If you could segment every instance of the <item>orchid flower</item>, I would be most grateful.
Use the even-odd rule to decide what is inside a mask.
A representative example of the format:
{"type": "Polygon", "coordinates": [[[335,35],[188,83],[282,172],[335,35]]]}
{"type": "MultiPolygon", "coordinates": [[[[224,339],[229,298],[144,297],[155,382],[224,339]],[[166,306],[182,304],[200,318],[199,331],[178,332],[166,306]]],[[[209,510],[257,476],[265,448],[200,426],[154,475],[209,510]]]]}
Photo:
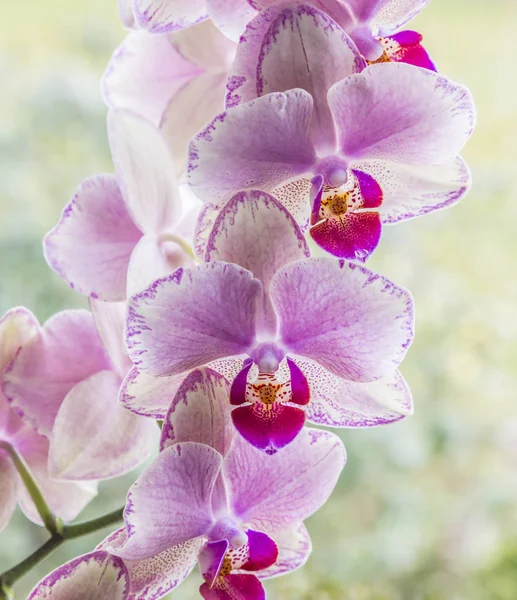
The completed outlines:
{"type": "MultiPolygon", "coordinates": [[[[39,434],[23,419],[12,410],[0,386],[0,531],[7,525],[18,502],[27,517],[36,523],[42,524],[35,506],[23,484],[3,443],[8,444],[25,460],[44,495],[51,509],[65,521],[73,520],[96,494],[96,486],[89,483],[62,482],[53,480],[49,474],[47,464],[49,449],[49,438],[39,434]]],[[[16,308],[7,312],[0,320],[0,383],[4,380],[5,373],[9,371],[10,365],[22,348],[37,336],[39,327],[37,320],[31,312],[24,308],[16,308]]]]}
{"type": "MultiPolygon", "coordinates": [[[[435,69],[421,43],[423,37],[415,31],[399,31],[428,4],[431,0],[312,0],[311,5],[327,14],[349,34],[368,61],[387,60],[403,61],[435,69]]],[[[219,29],[230,39],[236,41],[244,34],[245,27],[257,14],[271,6],[282,4],[273,0],[179,0],[119,0],[119,6],[121,19],[125,26],[131,28],[143,28],[152,33],[161,33],[175,31],[194,25],[210,18],[219,29]]]]}
{"type": "Polygon", "coordinates": [[[159,131],[144,119],[125,110],[110,111],[108,118],[109,136],[116,175],[99,175],[88,178],[82,183],[73,199],[64,209],[60,221],[44,238],[45,257],[51,268],[80,293],[107,301],[125,301],[126,295],[141,290],[152,280],[192,261],[188,247],[183,236],[189,217],[182,220],[182,206],[171,157],[159,131]]]}
{"type": "Polygon", "coordinates": [[[325,14],[307,5],[297,5],[278,14],[271,8],[272,23],[260,17],[249,36],[242,37],[229,85],[228,104],[231,108],[218,116],[191,141],[189,171],[190,188],[202,200],[216,207],[204,213],[198,235],[211,226],[218,209],[236,191],[253,187],[274,193],[290,210],[304,228],[310,220],[312,237],[325,250],[341,258],[365,260],[375,249],[380,239],[382,225],[412,218],[454,204],[467,192],[470,177],[467,167],[458,154],[470,136],[474,125],[474,111],[470,91],[431,71],[400,63],[375,64],[367,67],[346,34],[325,14]]]}
{"type": "Polygon", "coordinates": [[[110,108],[125,108],[147,119],[160,129],[171,151],[178,173],[184,172],[186,165],[186,149],[190,138],[224,108],[225,87],[229,67],[235,53],[235,44],[224,37],[209,20],[198,26],[171,34],[153,35],[143,31],[132,31],[114,53],[101,83],[104,99],[110,108]]]}
{"type": "Polygon", "coordinates": [[[354,264],[331,258],[311,259],[303,235],[291,215],[271,195],[258,191],[238,193],[221,211],[207,244],[204,264],[192,269],[179,269],[130,299],[128,315],[128,348],[135,366],[122,388],[122,401],[131,409],[145,414],[147,402],[155,411],[167,396],[163,390],[192,369],[208,364],[224,373],[233,382],[230,400],[234,407],[232,418],[237,429],[252,444],[271,453],[291,442],[300,431],[307,417],[311,422],[340,427],[360,427],[378,425],[400,419],[411,412],[411,398],[403,379],[397,369],[412,339],[413,307],[410,294],[387,279],[354,264]]]}
{"type": "Polygon", "coordinates": [[[42,326],[33,318],[31,337],[20,348],[4,375],[4,392],[14,410],[39,433],[50,440],[49,469],[51,477],[67,480],[97,480],[118,476],[136,467],[152,453],[157,441],[158,427],[151,420],[139,418],[118,404],[118,393],[122,380],[131,366],[123,345],[123,332],[125,309],[123,304],[110,304],[97,301],[92,303],[93,314],[83,310],[68,310],[56,314],[42,326]]]}
{"type": "MultiPolygon", "coordinates": [[[[286,452],[269,458],[265,466],[263,454],[236,435],[230,416],[230,386],[223,376],[210,369],[194,370],[185,380],[171,404],[163,427],[160,456],[129,490],[125,512],[125,526],[108,537],[93,554],[109,561],[109,553],[122,557],[128,574],[129,590],[123,600],[157,600],[179,585],[199,562],[203,579],[200,592],[205,600],[244,598],[248,600],[261,600],[266,597],[260,580],[289,572],[303,565],[311,550],[310,538],[302,522],[326,502],[345,463],[346,455],[341,441],[331,433],[306,429],[286,452]]],[[[59,600],[63,589],[73,590],[73,580],[79,585],[78,575],[66,564],[37,586],[30,599],[35,600],[43,597],[39,590],[51,590],[59,600]]],[[[80,584],[92,592],[105,564],[99,560],[88,580],[80,584]]],[[[82,560],[91,566],[88,555],[82,560]]]]}

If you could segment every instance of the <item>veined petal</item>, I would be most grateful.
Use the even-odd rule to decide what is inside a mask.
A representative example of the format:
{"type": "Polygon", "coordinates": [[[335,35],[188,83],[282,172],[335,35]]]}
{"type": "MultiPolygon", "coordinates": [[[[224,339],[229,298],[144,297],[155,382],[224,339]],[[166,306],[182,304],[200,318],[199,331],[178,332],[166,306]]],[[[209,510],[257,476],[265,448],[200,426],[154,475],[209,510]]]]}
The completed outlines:
{"type": "Polygon", "coordinates": [[[337,436],[327,432],[304,428],[290,445],[272,456],[267,456],[240,437],[236,435],[232,449],[225,461],[223,473],[228,486],[234,514],[239,516],[254,529],[273,533],[299,523],[311,515],[325,503],[333,489],[346,460],[346,454],[342,443],[337,436]]]}
{"type": "Polygon", "coordinates": [[[362,383],[348,381],[331,374],[325,369],[315,363],[300,359],[295,360],[307,378],[311,389],[311,400],[306,410],[307,420],[312,423],[334,427],[353,428],[378,426],[398,421],[412,414],[413,408],[411,393],[404,379],[398,370],[382,378],[372,382],[362,383]]]}
{"type": "Polygon", "coordinates": [[[158,446],[159,430],[155,423],[148,419],[133,414],[118,403],[118,394],[121,381],[118,375],[110,371],[101,371],[75,386],[66,396],[56,417],[52,433],[49,456],[49,469],[52,476],[62,480],[99,480],[119,476],[133,469],[147,459],[158,446]]]}
{"type": "Polygon", "coordinates": [[[327,101],[327,92],[333,84],[350,75],[361,71],[367,65],[352,41],[330,17],[310,4],[298,4],[278,2],[262,12],[249,23],[239,43],[235,60],[228,82],[227,108],[272,92],[283,92],[290,89],[301,88],[310,93],[315,103],[311,123],[311,139],[320,153],[334,152],[336,139],[334,122],[327,101]]]}
{"type": "Polygon", "coordinates": [[[370,381],[389,374],[400,364],[413,338],[413,301],[409,292],[386,278],[376,274],[354,263],[328,258],[313,258],[288,264],[277,273],[271,282],[271,299],[279,318],[281,339],[285,347],[293,353],[312,359],[336,375],[352,381],[370,381]]]}
{"type": "Polygon", "coordinates": [[[129,111],[120,109],[111,109],[108,115],[108,134],[114,164],[119,184],[128,208],[135,222],[144,233],[157,233],[173,227],[181,214],[181,198],[178,189],[172,157],[158,129],[140,116],[129,111]]]}
{"type": "Polygon", "coordinates": [[[470,171],[464,160],[460,157],[438,166],[429,166],[403,165],[395,163],[382,161],[369,161],[361,162],[359,168],[370,174],[376,179],[383,191],[383,204],[378,208],[383,223],[394,223],[424,215],[433,211],[452,206],[461,200],[469,190],[471,182],[470,171]]]}
{"type": "Polygon", "coordinates": [[[140,27],[147,29],[150,33],[163,33],[177,30],[189,27],[207,18],[205,0],[134,0],[133,2],[135,17],[136,21],[140,27]]]}
{"type": "Polygon", "coordinates": [[[36,586],[29,595],[27,600],[68,600],[72,599],[77,600],[128,600],[130,585],[128,572],[122,560],[103,551],[95,551],[77,558],[63,565],[48,575],[40,582],[36,586]]]}
{"type": "Polygon", "coordinates": [[[203,68],[187,59],[173,44],[173,37],[164,35],[152,35],[145,31],[135,31],[130,33],[114,53],[101,82],[101,88],[105,102],[111,108],[125,108],[142,116],[158,127],[164,111],[172,96],[188,81],[203,72],[203,68]]]}
{"type": "Polygon", "coordinates": [[[182,442],[196,442],[208,445],[225,457],[228,452],[235,433],[230,416],[231,408],[229,401],[230,385],[224,377],[211,369],[204,368],[195,370],[186,377],[172,402],[162,429],[161,446],[162,450],[175,443],[182,442]]]}
{"type": "Polygon", "coordinates": [[[457,156],[471,135],[475,122],[475,114],[472,96],[467,88],[431,71],[402,63],[392,63],[372,64],[361,73],[344,79],[333,86],[328,92],[328,101],[339,132],[339,144],[343,153],[349,160],[380,159],[410,164],[437,164],[452,160],[457,156]]]}
{"type": "Polygon", "coordinates": [[[128,332],[128,345],[131,358],[138,369],[155,376],[176,375],[206,364],[217,359],[246,353],[254,341],[255,327],[256,301],[262,292],[260,283],[247,271],[229,263],[213,262],[191,269],[179,269],[168,277],[158,280],[147,290],[133,297],[129,303],[128,332]]]}
{"type": "Polygon", "coordinates": [[[257,328],[274,332],[276,328],[276,317],[272,307],[268,292],[271,280],[275,272],[287,263],[310,255],[305,238],[293,218],[277,200],[267,193],[256,190],[237,193],[221,210],[215,222],[206,246],[205,261],[224,261],[237,264],[253,273],[254,277],[262,283],[262,296],[257,317],[257,328]]]}
{"type": "MultiPolygon", "coordinates": [[[[123,560],[128,571],[131,583],[131,593],[130,600],[159,600],[166,594],[182,583],[194,568],[197,562],[200,549],[204,542],[201,538],[180,544],[149,558],[140,560],[123,560]]],[[[122,545],[128,537],[124,526],[109,536],[98,546],[96,550],[104,550],[122,545]]]]}
{"type": "Polygon", "coordinates": [[[121,402],[127,409],[136,414],[157,419],[165,419],[168,409],[184,379],[188,373],[187,372],[168,377],[156,377],[140,371],[134,367],[128,374],[122,384],[120,389],[119,398],[121,402]]]}
{"type": "Polygon", "coordinates": [[[43,242],[45,257],[49,266],[73,288],[86,295],[109,301],[125,300],[126,277],[130,256],[142,234],[133,221],[127,209],[115,177],[110,175],[98,175],[87,179],[81,184],[72,200],[63,210],[60,221],[46,236],[43,242]]]}
{"type": "Polygon", "coordinates": [[[303,90],[292,90],[286,93],[270,94],[231,109],[219,115],[191,141],[189,148],[189,182],[194,193],[205,202],[216,203],[230,198],[232,194],[246,188],[255,188],[267,191],[289,179],[307,172],[316,160],[315,152],[309,134],[309,130],[313,104],[311,96],[303,90]]]}
{"type": "Polygon", "coordinates": [[[273,538],[278,548],[278,557],[275,563],[271,566],[265,569],[260,570],[256,575],[261,579],[272,578],[289,573],[303,566],[308,559],[312,550],[312,546],[310,536],[304,524],[299,523],[281,531],[272,533],[273,538]]]}
{"type": "Polygon", "coordinates": [[[38,335],[31,338],[30,342],[24,345],[4,376],[4,393],[16,412],[23,415],[25,420],[40,433],[50,437],[55,417],[67,393],[78,383],[99,371],[111,368],[111,364],[95,326],[91,313],[83,310],[68,310],[56,314],[45,323],[38,335]]]}
{"type": "Polygon", "coordinates": [[[115,548],[110,548],[111,552],[125,559],[136,560],[148,558],[170,548],[206,534],[213,522],[211,503],[211,497],[223,460],[220,454],[206,445],[196,443],[186,442],[165,449],[129,490],[124,516],[128,534],[127,541],[115,548]]]}

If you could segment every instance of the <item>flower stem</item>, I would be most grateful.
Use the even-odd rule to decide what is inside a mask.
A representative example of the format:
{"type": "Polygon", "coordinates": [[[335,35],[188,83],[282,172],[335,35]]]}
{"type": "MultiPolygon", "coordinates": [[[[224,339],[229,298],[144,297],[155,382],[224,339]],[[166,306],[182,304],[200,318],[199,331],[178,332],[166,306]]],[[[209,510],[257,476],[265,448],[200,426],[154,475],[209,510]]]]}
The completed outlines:
{"type": "Polygon", "coordinates": [[[4,441],[0,441],[0,449],[4,450],[8,453],[30,496],[35,505],[39,515],[48,531],[53,535],[60,533],[62,526],[61,520],[56,518],[52,511],[45,500],[28,466],[23,458],[12,445],[4,441]]]}
{"type": "Polygon", "coordinates": [[[57,548],[66,541],[80,537],[99,530],[109,525],[115,524],[121,521],[123,517],[123,508],[118,509],[101,517],[92,520],[70,525],[62,525],[60,531],[56,531],[49,540],[33,553],[14,567],[0,575],[0,600],[11,600],[14,598],[12,587],[14,583],[47,557],[57,548]]]}

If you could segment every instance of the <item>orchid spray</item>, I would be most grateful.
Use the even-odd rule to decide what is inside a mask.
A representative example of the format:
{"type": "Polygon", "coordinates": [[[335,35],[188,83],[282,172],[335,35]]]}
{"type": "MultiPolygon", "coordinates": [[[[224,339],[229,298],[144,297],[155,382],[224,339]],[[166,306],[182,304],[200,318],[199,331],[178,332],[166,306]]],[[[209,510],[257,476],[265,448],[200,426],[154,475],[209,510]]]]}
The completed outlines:
{"type": "Polygon", "coordinates": [[[28,518],[48,529],[50,539],[29,557],[0,576],[0,598],[14,598],[14,583],[65,541],[112,524],[113,532],[89,553],[71,560],[46,576],[31,592],[28,600],[158,600],[173,590],[198,566],[199,595],[207,600],[265,600],[264,580],[302,568],[313,547],[304,522],[330,497],[347,459],[338,435],[317,427],[361,428],[391,424],[413,413],[410,389],[398,369],[413,339],[414,305],[409,291],[363,265],[379,245],[384,227],[453,205],[469,191],[470,173],[460,153],[472,132],[476,117],[470,91],[439,73],[418,32],[403,28],[430,0],[119,0],[120,18],[129,33],[107,67],[100,86],[108,108],[107,130],[115,173],[95,175],[84,180],[43,243],[47,264],[73,289],[89,298],[90,310],[64,310],[42,325],[27,308],[13,308],[0,321],[0,528],[5,527],[18,503],[28,518]],[[99,482],[128,472],[148,460],[148,466],[129,489],[124,507],[90,522],[70,523],[95,495],[99,482]]]}

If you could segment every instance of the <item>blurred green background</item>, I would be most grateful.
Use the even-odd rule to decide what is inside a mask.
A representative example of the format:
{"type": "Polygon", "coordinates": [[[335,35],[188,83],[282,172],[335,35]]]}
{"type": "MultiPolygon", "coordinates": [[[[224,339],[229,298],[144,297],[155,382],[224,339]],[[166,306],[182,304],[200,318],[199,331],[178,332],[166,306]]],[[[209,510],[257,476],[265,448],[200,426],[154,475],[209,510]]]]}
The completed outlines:
{"type": "MultiPolygon", "coordinates": [[[[381,246],[369,265],[412,289],[417,303],[417,338],[402,369],[414,392],[416,415],[399,424],[377,430],[341,432],[350,457],[337,490],[327,505],[308,522],[315,552],[304,570],[266,584],[270,600],[514,600],[517,596],[517,294],[515,261],[517,257],[517,90],[516,45],[517,3],[513,0],[436,0],[410,25],[424,33],[426,45],[443,73],[470,86],[478,103],[479,125],[465,153],[474,174],[473,191],[457,208],[385,230],[381,246]]],[[[0,24],[0,184],[0,311],[21,303],[31,308],[42,321],[59,309],[86,305],[83,297],[76,295],[46,266],[41,253],[41,236],[55,224],[62,208],[84,176],[112,170],[105,130],[105,111],[97,85],[111,52],[123,38],[114,0],[19,0],[4,4],[0,24]]],[[[12,566],[46,540],[46,533],[17,516],[0,536],[0,571],[12,566]]],[[[36,581],[57,565],[93,547],[103,536],[104,531],[64,546],[17,585],[17,598],[24,598],[36,581]]],[[[82,516],[88,519],[120,506],[134,475],[102,484],[100,494],[82,516]]],[[[197,598],[198,580],[194,575],[171,596],[185,600],[197,598]]]]}

